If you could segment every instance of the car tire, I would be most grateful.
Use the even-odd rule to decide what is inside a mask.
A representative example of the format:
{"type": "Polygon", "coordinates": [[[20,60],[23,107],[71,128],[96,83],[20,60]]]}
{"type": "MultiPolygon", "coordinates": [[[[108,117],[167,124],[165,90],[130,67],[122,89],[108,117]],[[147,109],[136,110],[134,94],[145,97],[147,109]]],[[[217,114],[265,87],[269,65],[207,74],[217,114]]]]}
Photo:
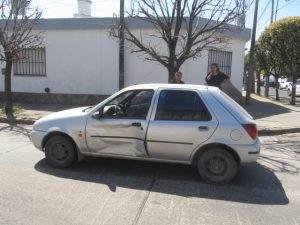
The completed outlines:
{"type": "Polygon", "coordinates": [[[198,172],[202,179],[209,183],[216,184],[224,184],[228,183],[236,176],[238,169],[238,164],[236,160],[231,153],[224,149],[218,148],[213,148],[215,149],[210,149],[203,152],[199,157],[197,163],[198,172]]]}
{"type": "Polygon", "coordinates": [[[45,145],[45,154],[47,162],[52,166],[59,168],[66,168],[72,166],[77,160],[77,154],[76,147],[72,141],[68,138],[63,136],[53,136],[48,139],[45,145]]]}

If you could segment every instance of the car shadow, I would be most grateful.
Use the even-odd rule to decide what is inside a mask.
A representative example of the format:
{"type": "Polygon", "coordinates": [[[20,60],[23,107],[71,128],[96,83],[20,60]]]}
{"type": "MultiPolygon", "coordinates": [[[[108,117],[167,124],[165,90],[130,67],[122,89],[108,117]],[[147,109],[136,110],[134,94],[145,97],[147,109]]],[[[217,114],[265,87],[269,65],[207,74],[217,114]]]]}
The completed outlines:
{"type": "Polygon", "coordinates": [[[227,185],[211,185],[204,182],[199,178],[195,167],[176,164],[159,163],[129,160],[106,158],[87,158],[70,169],[57,169],[48,165],[45,159],[40,160],[34,167],[39,172],[62,178],[94,183],[105,184],[112,192],[116,191],[118,187],[149,191],[154,192],[189,197],[211,199],[252,204],[273,205],[284,205],[290,203],[280,182],[273,172],[259,164],[250,164],[241,168],[237,176],[231,184],[227,185]]]}

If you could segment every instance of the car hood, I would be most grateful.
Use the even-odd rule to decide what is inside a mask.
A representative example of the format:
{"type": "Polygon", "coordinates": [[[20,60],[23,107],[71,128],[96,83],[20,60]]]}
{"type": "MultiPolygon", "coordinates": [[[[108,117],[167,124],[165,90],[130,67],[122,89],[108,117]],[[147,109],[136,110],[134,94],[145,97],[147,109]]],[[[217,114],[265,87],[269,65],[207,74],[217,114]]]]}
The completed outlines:
{"type": "Polygon", "coordinates": [[[83,110],[88,107],[78,107],[80,108],[75,108],[61,111],[50,114],[41,118],[39,121],[43,121],[57,119],[67,118],[77,116],[84,115],[87,113],[83,110]]]}
{"type": "Polygon", "coordinates": [[[32,129],[45,131],[50,124],[53,125],[54,125],[54,123],[59,121],[60,124],[64,124],[63,123],[68,121],[68,120],[87,115],[87,112],[83,111],[88,107],[78,107],[80,108],[75,108],[61,111],[53,113],[43,117],[35,122],[33,127],[34,128],[32,129]]]}

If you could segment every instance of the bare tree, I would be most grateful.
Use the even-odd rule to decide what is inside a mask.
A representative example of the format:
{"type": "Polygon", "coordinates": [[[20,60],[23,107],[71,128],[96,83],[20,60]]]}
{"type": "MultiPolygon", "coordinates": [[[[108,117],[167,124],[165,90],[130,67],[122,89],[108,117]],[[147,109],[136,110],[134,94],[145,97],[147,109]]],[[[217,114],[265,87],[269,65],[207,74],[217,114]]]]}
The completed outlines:
{"type": "MultiPolygon", "coordinates": [[[[169,77],[169,81],[173,76],[175,71],[179,69],[186,60],[199,57],[204,49],[220,47],[220,43],[226,43],[228,39],[228,31],[236,30],[236,26],[230,25],[244,15],[246,7],[245,0],[145,0],[133,0],[131,10],[126,12],[126,17],[124,27],[125,35],[125,39],[131,49],[131,53],[137,53],[145,59],[151,61],[157,62],[167,68],[169,77]],[[151,27],[154,32],[139,31],[132,29],[125,23],[131,20],[143,21],[151,27]]],[[[117,29],[122,25],[117,17],[117,26],[111,29],[111,34],[115,37],[120,38],[120,34],[117,29]]]]}
{"type": "Polygon", "coordinates": [[[5,62],[5,90],[4,94],[5,106],[5,111],[8,117],[13,117],[12,102],[11,77],[13,62],[22,58],[22,50],[26,48],[35,48],[40,46],[42,40],[40,32],[32,31],[37,22],[41,17],[41,11],[36,7],[32,7],[32,0],[0,0],[0,14],[1,18],[0,23],[0,60],[5,62]]]}

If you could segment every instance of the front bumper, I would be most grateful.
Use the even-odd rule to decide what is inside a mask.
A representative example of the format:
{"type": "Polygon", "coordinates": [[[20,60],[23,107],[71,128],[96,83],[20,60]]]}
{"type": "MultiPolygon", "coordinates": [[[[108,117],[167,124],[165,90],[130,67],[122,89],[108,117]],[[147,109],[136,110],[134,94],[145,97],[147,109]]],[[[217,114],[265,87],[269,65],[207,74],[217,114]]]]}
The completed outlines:
{"type": "Polygon", "coordinates": [[[32,131],[30,135],[30,139],[36,148],[42,151],[43,151],[43,148],[42,143],[44,138],[47,134],[47,132],[41,131],[32,130],[32,131]]]}
{"type": "Polygon", "coordinates": [[[232,147],[234,149],[239,156],[241,163],[242,164],[247,163],[256,162],[259,156],[261,145],[260,141],[258,138],[257,141],[252,145],[233,145],[229,147],[232,147]]]}

